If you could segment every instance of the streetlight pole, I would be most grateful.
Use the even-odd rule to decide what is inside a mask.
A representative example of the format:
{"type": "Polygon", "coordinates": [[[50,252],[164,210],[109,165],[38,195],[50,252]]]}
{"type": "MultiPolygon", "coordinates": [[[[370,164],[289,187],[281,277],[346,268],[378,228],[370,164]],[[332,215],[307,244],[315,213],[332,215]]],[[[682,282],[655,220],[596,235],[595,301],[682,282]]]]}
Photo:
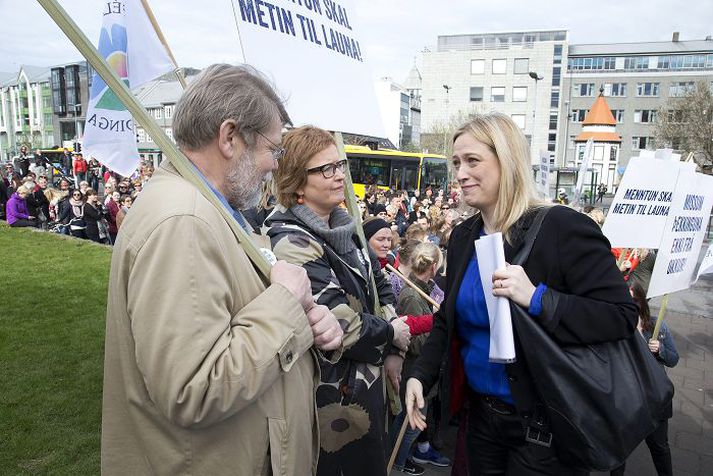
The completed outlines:
{"type": "Polygon", "coordinates": [[[448,113],[449,111],[449,93],[452,88],[451,86],[444,84],[442,85],[446,92],[445,110],[445,114],[443,140],[443,154],[447,156],[447,140],[449,117],[448,113]]]}
{"type": "Polygon", "coordinates": [[[79,131],[79,111],[81,108],[82,104],[75,104],[74,106],[74,110],[75,132],[75,143],[78,143],[79,141],[80,136],[79,131]]]}
{"type": "Polygon", "coordinates": [[[529,73],[529,77],[535,80],[534,101],[533,111],[531,141],[532,157],[538,157],[537,152],[535,139],[536,121],[537,98],[538,88],[538,82],[544,78],[536,72],[532,71],[529,73]]]}

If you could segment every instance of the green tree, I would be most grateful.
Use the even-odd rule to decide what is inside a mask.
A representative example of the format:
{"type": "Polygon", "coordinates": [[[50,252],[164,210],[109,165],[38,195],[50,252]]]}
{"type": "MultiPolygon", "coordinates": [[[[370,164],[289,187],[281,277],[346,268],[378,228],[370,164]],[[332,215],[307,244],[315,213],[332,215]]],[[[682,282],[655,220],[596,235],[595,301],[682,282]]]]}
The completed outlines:
{"type": "Polygon", "coordinates": [[[654,127],[654,132],[657,146],[669,147],[681,151],[684,157],[693,152],[693,160],[704,173],[711,174],[713,166],[713,94],[710,87],[706,82],[700,81],[682,96],[672,97],[659,109],[654,127]]]}

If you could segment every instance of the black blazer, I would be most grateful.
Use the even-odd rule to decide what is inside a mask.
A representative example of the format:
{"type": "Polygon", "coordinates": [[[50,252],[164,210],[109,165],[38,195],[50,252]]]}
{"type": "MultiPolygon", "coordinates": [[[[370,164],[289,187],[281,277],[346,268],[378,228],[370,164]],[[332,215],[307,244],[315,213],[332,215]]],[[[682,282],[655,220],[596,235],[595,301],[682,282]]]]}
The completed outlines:
{"type": "MultiPolygon", "coordinates": [[[[536,318],[547,331],[562,344],[603,342],[621,339],[632,335],[638,322],[638,312],[612,254],[610,244],[595,222],[588,217],[565,206],[554,206],[545,217],[528,259],[523,266],[530,280],[536,285],[541,282],[549,287],[543,297],[541,315],[536,318]]],[[[433,328],[411,375],[422,382],[425,394],[437,381],[440,373],[444,378],[441,389],[442,415],[449,415],[458,409],[448,409],[452,360],[452,349],[456,299],[468,264],[474,252],[474,240],[479,237],[483,223],[477,214],[455,228],[450,238],[444,303],[434,317],[433,328]]],[[[521,349],[528,342],[521,342],[515,333],[516,362],[506,366],[513,399],[524,425],[533,425],[531,419],[539,404],[521,349]]],[[[536,213],[528,212],[511,229],[511,243],[505,242],[505,257],[508,262],[513,259],[523,244],[524,236],[536,213]]],[[[452,390],[465,392],[465,387],[452,390]]],[[[546,427],[546,423],[534,426],[546,427]]]]}

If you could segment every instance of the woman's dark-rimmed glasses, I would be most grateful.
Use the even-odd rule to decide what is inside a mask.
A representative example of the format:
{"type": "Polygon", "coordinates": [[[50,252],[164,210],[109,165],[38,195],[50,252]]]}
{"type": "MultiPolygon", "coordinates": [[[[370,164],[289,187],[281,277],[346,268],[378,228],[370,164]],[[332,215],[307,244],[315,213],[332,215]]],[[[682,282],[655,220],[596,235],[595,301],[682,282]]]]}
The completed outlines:
{"type": "Polygon", "coordinates": [[[335,175],[337,170],[341,171],[343,174],[346,170],[347,159],[343,159],[335,163],[330,163],[315,167],[307,169],[305,171],[309,174],[319,172],[322,174],[325,179],[331,178],[335,175]]]}

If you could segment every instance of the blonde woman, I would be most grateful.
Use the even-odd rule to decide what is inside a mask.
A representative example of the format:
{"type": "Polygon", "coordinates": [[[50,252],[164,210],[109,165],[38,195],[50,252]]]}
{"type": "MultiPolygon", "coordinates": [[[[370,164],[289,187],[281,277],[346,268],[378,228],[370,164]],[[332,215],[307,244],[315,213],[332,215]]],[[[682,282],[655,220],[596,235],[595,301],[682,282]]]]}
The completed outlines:
{"type": "MultiPolygon", "coordinates": [[[[528,344],[515,338],[517,361],[509,364],[491,363],[488,357],[490,330],[485,298],[473,243],[482,236],[499,232],[503,234],[506,261],[513,259],[524,243],[524,235],[543,204],[537,197],[532,175],[528,143],[518,126],[505,114],[492,113],[476,116],[455,132],[451,161],[466,204],[480,212],[455,228],[450,237],[445,301],[434,317],[433,329],[408,382],[405,399],[412,426],[424,429],[427,424],[420,409],[424,404],[424,396],[435,384],[444,361],[446,383],[441,400],[447,406],[441,411],[444,419],[457,412],[466,398],[470,400],[466,437],[466,450],[470,474],[581,474],[558,459],[556,447],[567,444],[551,433],[547,415],[533,385],[527,362],[519,348],[528,344]],[[534,432],[544,438],[551,437],[550,445],[539,445],[526,438],[526,432],[534,432]]],[[[618,340],[632,336],[638,322],[637,309],[617,268],[607,240],[593,220],[567,207],[551,207],[544,219],[525,266],[508,266],[493,273],[493,295],[509,298],[512,306],[521,306],[559,342],[584,344],[618,340]]]]}

